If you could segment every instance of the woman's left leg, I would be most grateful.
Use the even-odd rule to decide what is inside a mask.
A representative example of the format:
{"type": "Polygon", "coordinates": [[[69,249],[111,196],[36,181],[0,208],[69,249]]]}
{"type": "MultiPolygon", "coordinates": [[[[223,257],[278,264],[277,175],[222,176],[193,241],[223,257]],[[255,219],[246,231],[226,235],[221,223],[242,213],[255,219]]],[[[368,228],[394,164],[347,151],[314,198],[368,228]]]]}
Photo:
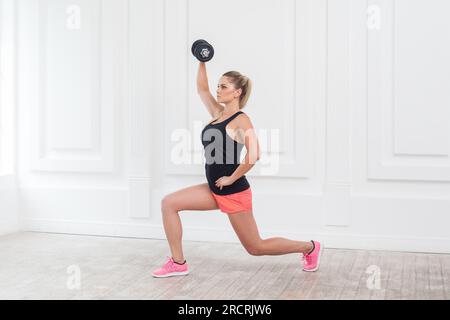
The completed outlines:
{"type": "Polygon", "coordinates": [[[232,214],[228,214],[229,219],[240,241],[249,254],[257,256],[266,255],[280,255],[292,253],[308,253],[314,248],[311,242],[296,241],[279,237],[265,239],[261,239],[252,211],[244,212],[232,214]]]}

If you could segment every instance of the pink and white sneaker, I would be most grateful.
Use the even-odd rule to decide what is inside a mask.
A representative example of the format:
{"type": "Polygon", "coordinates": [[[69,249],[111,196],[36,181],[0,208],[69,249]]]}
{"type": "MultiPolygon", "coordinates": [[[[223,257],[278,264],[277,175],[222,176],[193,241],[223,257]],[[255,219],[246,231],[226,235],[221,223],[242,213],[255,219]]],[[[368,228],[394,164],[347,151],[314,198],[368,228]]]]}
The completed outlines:
{"type": "Polygon", "coordinates": [[[180,276],[189,274],[188,266],[186,260],[185,263],[181,265],[175,262],[174,261],[172,257],[167,256],[168,260],[162,267],[154,271],[152,274],[153,277],[162,278],[170,277],[175,276],[180,276]]]}
{"type": "Polygon", "coordinates": [[[314,247],[313,251],[308,254],[304,254],[303,257],[304,264],[303,271],[312,272],[318,270],[320,262],[320,260],[323,250],[323,246],[319,242],[312,240],[310,241],[313,243],[314,247]]]}

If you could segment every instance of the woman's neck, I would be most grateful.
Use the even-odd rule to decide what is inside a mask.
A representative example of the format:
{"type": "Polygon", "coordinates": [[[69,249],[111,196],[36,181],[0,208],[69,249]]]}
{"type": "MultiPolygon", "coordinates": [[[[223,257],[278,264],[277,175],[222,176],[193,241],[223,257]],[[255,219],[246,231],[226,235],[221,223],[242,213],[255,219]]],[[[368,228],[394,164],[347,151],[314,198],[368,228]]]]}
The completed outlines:
{"type": "Polygon", "coordinates": [[[224,115],[231,115],[239,111],[240,111],[239,104],[237,103],[231,103],[229,104],[225,104],[223,112],[224,115]]]}

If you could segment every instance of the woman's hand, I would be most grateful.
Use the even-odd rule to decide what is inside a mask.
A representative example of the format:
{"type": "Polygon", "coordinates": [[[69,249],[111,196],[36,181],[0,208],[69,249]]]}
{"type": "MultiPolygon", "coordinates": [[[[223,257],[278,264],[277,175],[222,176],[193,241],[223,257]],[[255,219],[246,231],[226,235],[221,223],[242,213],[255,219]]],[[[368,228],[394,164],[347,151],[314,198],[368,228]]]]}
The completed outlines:
{"type": "Polygon", "coordinates": [[[224,186],[228,186],[234,183],[236,181],[229,176],[224,176],[220,178],[215,182],[216,187],[220,188],[221,191],[224,186]]]}

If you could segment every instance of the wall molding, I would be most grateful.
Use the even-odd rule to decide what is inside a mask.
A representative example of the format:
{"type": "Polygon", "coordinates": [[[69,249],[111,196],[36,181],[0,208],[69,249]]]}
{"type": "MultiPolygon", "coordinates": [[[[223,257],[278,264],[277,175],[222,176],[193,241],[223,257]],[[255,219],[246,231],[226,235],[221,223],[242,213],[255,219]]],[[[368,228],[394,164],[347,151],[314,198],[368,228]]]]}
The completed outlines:
{"type": "MultiPolygon", "coordinates": [[[[128,45],[125,51],[125,63],[124,82],[126,87],[125,119],[126,153],[125,151],[128,192],[128,213],[130,218],[150,218],[152,202],[151,195],[152,189],[151,162],[152,146],[152,133],[151,112],[148,101],[155,101],[152,92],[155,76],[152,67],[156,45],[153,34],[149,37],[152,41],[141,41],[148,36],[148,30],[143,28],[149,20],[149,14],[151,14],[150,22],[157,15],[159,2],[155,1],[137,0],[127,1],[126,41],[128,45]]],[[[150,33],[156,33],[155,28],[151,27],[150,33]]],[[[154,104],[153,108],[158,107],[154,104]]]]}
{"type": "MultiPolygon", "coordinates": [[[[279,236],[295,239],[318,239],[322,241],[325,248],[336,249],[373,250],[396,251],[418,252],[431,253],[450,253],[450,238],[424,237],[412,237],[354,234],[318,233],[295,233],[282,231],[267,230],[260,233],[263,238],[279,236]]],[[[33,232],[58,233],[98,236],[108,236],[166,240],[163,228],[161,226],[153,224],[144,225],[140,224],[122,223],[89,222],[81,221],[47,220],[39,219],[24,219],[25,226],[24,231],[33,232]]],[[[240,243],[234,232],[223,228],[201,228],[188,226],[184,226],[183,241],[202,241],[236,243],[240,243]]]]}
{"type": "Polygon", "coordinates": [[[3,175],[15,174],[16,170],[16,129],[17,76],[16,72],[17,68],[17,3],[13,0],[0,0],[0,176],[3,175]]]}
{"type": "MultiPolygon", "coordinates": [[[[126,11],[121,8],[125,2],[124,0],[116,0],[108,1],[108,7],[103,4],[104,0],[100,0],[90,5],[95,7],[97,19],[94,29],[92,56],[94,71],[94,82],[93,94],[90,98],[92,111],[92,134],[90,147],[83,149],[67,147],[56,147],[49,145],[47,137],[48,101],[46,94],[47,86],[47,75],[50,61],[47,61],[47,24],[45,23],[50,4],[47,0],[37,2],[28,9],[33,10],[34,20],[26,25],[30,29],[35,22],[35,32],[29,32],[28,37],[37,36],[31,41],[23,40],[27,47],[28,52],[38,52],[38,56],[32,63],[31,67],[36,75],[30,94],[35,94],[35,99],[32,99],[31,110],[31,135],[30,139],[31,153],[30,165],[33,172],[41,172],[112,173],[115,169],[115,124],[116,114],[122,100],[122,93],[119,85],[122,74],[122,64],[121,50],[124,46],[124,39],[121,35],[121,27],[124,22],[126,11]]],[[[86,15],[82,17],[83,27],[88,26],[86,15]]]]}
{"type": "Polygon", "coordinates": [[[367,38],[367,65],[368,95],[367,99],[368,107],[368,152],[367,156],[368,162],[368,179],[374,180],[450,182],[450,147],[447,154],[432,152],[420,154],[408,154],[404,152],[396,152],[397,140],[395,129],[395,114],[397,98],[395,85],[396,73],[396,50],[399,50],[397,41],[398,33],[398,24],[396,20],[399,2],[398,0],[368,0],[366,4],[380,8],[381,18],[381,28],[367,28],[366,32],[367,38]]]}

